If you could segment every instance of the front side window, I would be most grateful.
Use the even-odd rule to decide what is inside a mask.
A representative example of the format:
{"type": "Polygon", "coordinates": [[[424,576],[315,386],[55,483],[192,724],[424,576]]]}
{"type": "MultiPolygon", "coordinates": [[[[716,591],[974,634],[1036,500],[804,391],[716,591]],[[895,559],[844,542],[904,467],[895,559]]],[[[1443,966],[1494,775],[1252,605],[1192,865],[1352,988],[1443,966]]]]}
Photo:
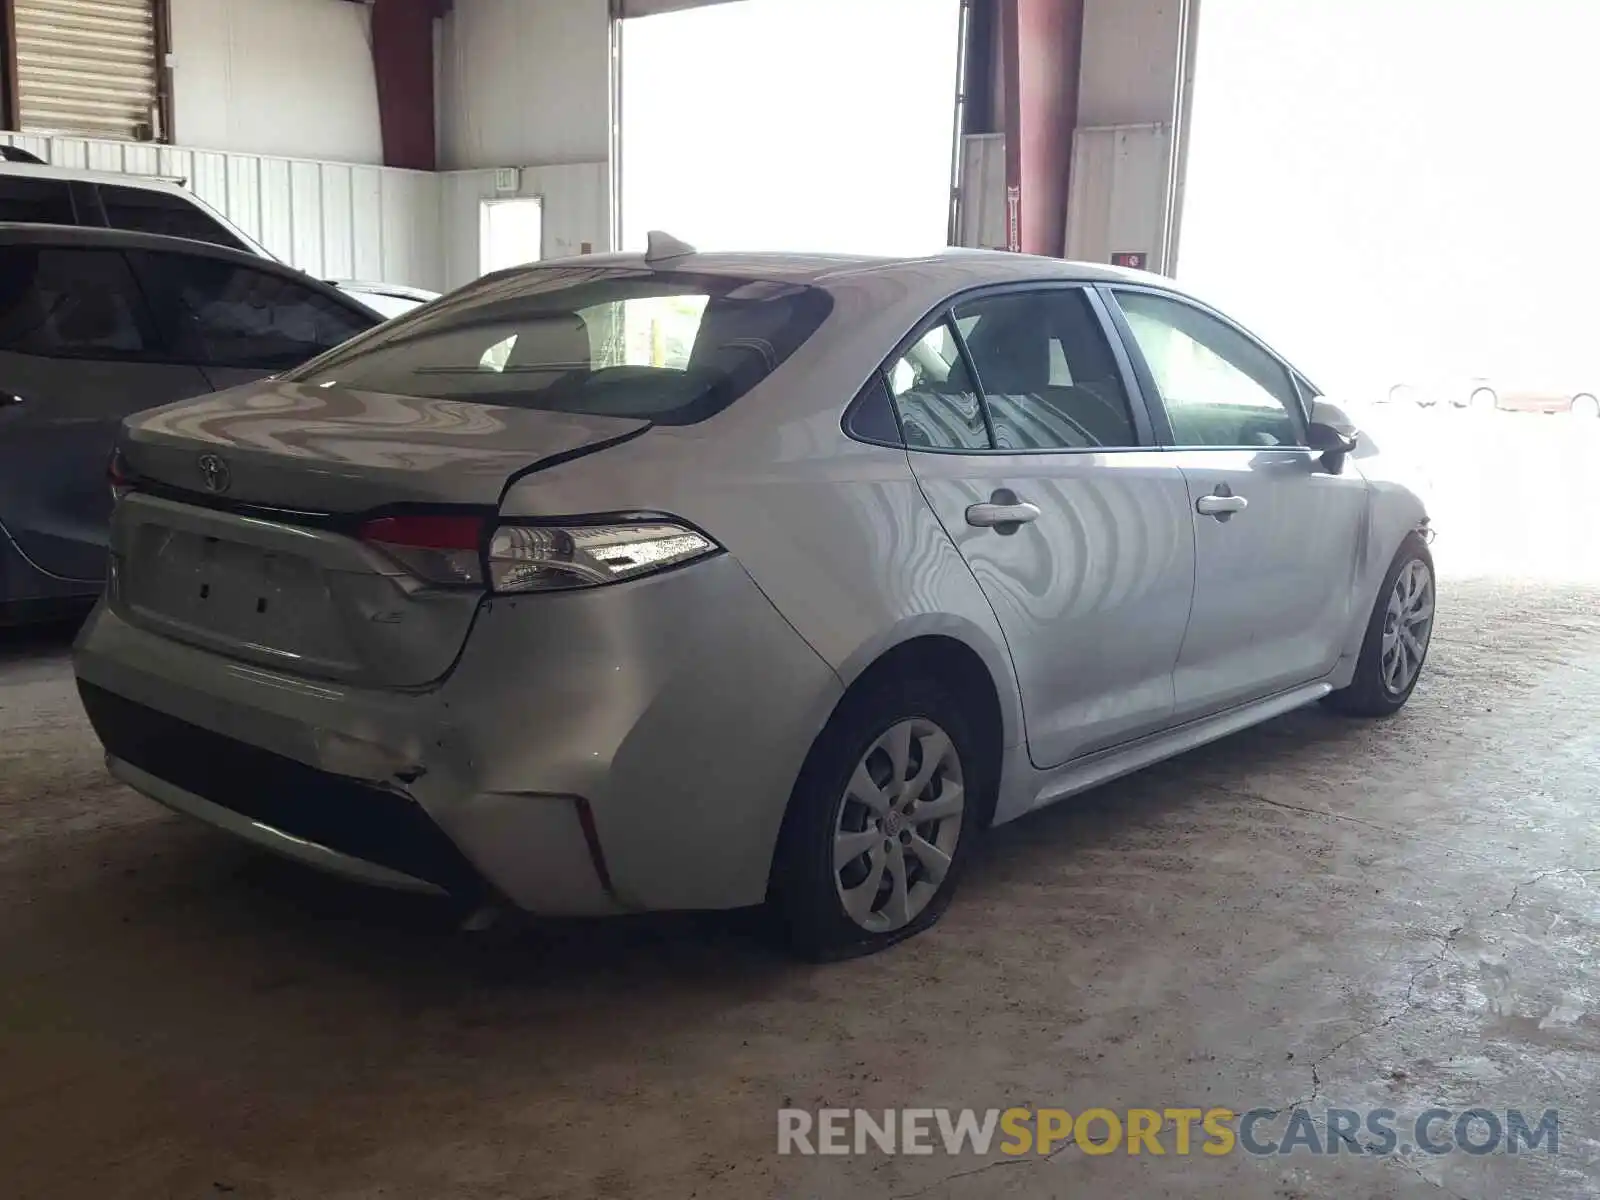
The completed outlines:
{"type": "Polygon", "coordinates": [[[912,450],[986,451],[992,448],[987,422],[976,388],[962,358],[954,329],[942,321],[911,345],[887,370],[888,385],[898,412],[906,446],[912,450]]]}
{"type": "Polygon", "coordinates": [[[305,285],[288,276],[201,254],[138,251],[129,253],[178,358],[203,365],[272,371],[299,365],[380,323],[376,316],[305,285]]]}
{"type": "Polygon", "coordinates": [[[112,228],[170,236],[205,242],[248,252],[249,248],[212,216],[180,196],[154,189],[101,184],[99,190],[108,225],[112,228]]]}
{"type": "Polygon", "coordinates": [[[1302,445],[1298,393],[1286,368],[1264,348],[1228,324],[1184,301],[1153,293],[1118,290],[1115,294],[1152,374],[1172,428],[1174,445],[1193,447],[1265,447],[1302,445]]]}
{"type": "Polygon", "coordinates": [[[1081,289],[1032,290],[986,297],[962,304],[954,311],[992,418],[997,449],[1021,452],[1107,447],[1136,447],[1139,443],[1122,377],[1098,319],[1081,289]]]}
{"type": "Polygon", "coordinates": [[[550,267],[482,281],[289,376],[296,381],[570,413],[642,418],[661,424],[686,425],[713,416],[765,380],[814,334],[831,310],[831,298],[818,288],[743,277],[689,275],[632,268],[550,267]]]}
{"type": "Polygon", "coordinates": [[[119,360],[143,358],[152,342],[149,318],[133,276],[121,252],[113,250],[42,247],[15,245],[0,249],[0,351],[44,357],[119,360]]]}

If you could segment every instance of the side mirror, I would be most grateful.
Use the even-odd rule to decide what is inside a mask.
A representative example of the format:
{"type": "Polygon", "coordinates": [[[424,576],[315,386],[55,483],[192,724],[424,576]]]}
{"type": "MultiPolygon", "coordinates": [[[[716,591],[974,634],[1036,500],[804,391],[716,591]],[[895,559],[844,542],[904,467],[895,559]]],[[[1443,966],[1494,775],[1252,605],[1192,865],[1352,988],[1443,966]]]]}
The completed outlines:
{"type": "Polygon", "coordinates": [[[1324,466],[1333,474],[1342,472],[1345,457],[1355,450],[1359,439],[1358,431],[1343,410],[1320,398],[1313,404],[1308,432],[1308,444],[1311,449],[1321,452],[1324,466]]]}

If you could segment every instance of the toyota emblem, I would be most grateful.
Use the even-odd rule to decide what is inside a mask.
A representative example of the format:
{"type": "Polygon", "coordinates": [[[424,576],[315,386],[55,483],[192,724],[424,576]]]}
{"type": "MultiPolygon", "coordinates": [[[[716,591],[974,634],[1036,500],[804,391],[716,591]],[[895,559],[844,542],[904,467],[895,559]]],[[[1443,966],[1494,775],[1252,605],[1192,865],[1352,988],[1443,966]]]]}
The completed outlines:
{"type": "Polygon", "coordinates": [[[227,491],[231,483],[230,471],[226,461],[216,454],[204,453],[198,457],[197,463],[205,488],[211,493],[222,493],[227,491]]]}

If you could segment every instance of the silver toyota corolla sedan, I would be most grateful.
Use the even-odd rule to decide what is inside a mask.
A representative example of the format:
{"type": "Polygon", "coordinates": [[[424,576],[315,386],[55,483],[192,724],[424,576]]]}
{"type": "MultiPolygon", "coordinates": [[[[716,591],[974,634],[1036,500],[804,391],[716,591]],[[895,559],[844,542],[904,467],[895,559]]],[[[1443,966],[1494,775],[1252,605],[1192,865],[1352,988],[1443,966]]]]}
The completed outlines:
{"type": "Polygon", "coordinates": [[[80,692],[115,776],[154,799],[293,858],[359,879],[555,915],[769,905],[797,950],[821,958],[875,949],[930,925],[947,904],[964,860],[982,829],[1317,699],[1353,715],[1389,715],[1412,694],[1429,644],[1435,591],[1425,507],[1303,376],[1232,321],[1156,276],[1015,255],[961,251],[916,260],[700,253],[662,238],[649,254],[587,257],[492,275],[278,378],[130,417],[111,468],[116,507],[109,588],[75,648],[80,692]]]}

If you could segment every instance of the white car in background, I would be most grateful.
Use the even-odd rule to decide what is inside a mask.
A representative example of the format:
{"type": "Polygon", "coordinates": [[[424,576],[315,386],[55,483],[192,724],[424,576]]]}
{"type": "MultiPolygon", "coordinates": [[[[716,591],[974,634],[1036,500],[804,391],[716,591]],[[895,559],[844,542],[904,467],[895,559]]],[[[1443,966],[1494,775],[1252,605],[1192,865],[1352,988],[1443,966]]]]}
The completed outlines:
{"type": "Polygon", "coordinates": [[[392,319],[406,314],[439,297],[439,293],[409,286],[344,280],[329,280],[332,285],[386,319],[392,319]]]}
{"type": "MultiPolygon", "coordinates": [[[[183,238],[221,246],[277,262],[282,261],[182,184],[168,179],[55,167],[16,147],[0,145],[0,223],[11,223],[103,227],[183,238]]],[[[397,317],[437,297],[436,293],[403,285],[345,280],[326,280],[385,319],[397,317]]]]}
{"type": "Polygon", "coordinates": [[[1488,377],[1481,375],[1413,378],[1394,383],[1389,389],[1386,399],[1390,403],[1415,405],[1421,407],[1433,407],[1446,404],[1452,407],[1491,410],[1497,407],[1499,398],[1496,388],[1488,377]]]}

